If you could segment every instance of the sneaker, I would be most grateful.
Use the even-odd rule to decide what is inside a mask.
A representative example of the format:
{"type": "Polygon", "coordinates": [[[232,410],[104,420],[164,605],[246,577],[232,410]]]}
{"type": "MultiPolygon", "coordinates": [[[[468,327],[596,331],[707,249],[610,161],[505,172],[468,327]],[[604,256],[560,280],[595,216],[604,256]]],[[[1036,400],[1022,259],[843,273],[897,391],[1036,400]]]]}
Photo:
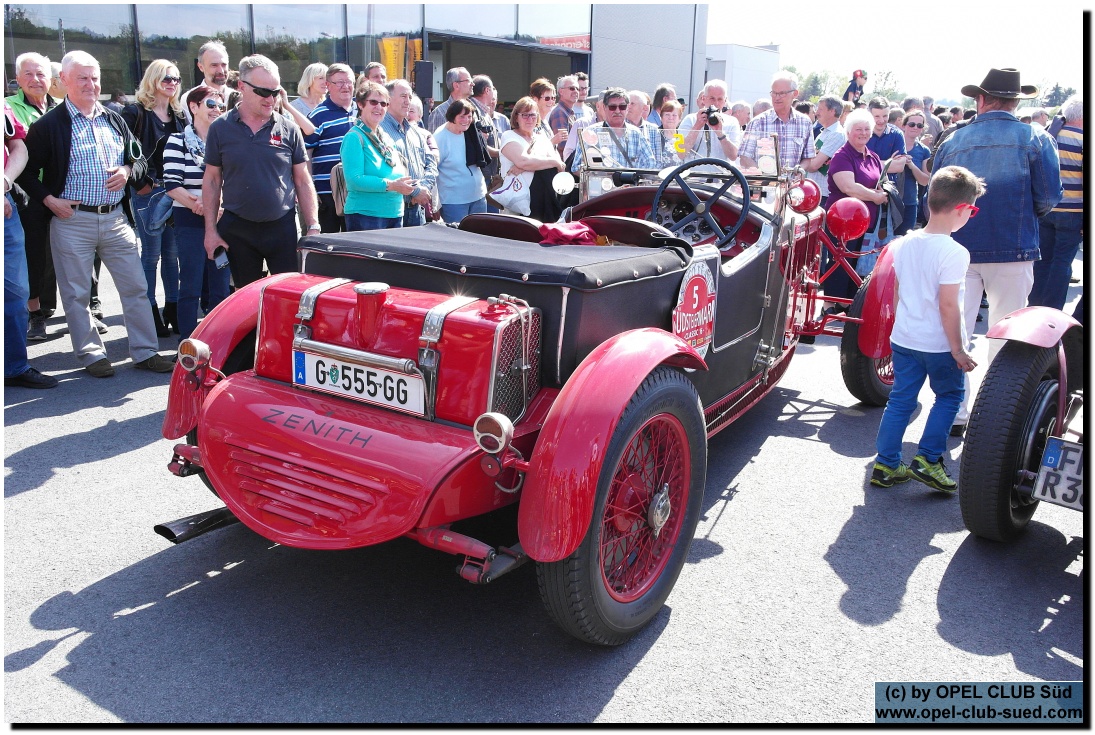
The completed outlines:
{"type": "Polygon", "coordinates": [[[104,334],[108,332],[109,328],[100,318],[93,315],[92,319],[93,325],[99,334],[104,334]]]}
{"type": "Polygon", "coordinates": [[[909,467],[901,461],[896,469],[891,468],[877,461],[874,465],[870,482],[873,485],[886,488],[891,487],[895,484],[905,482],[910,480],[909,467]]]}
{"type": "Polygon", "coordinates": [[[30,317],[27,335],[27,341],[43,341],[47,339],[46,326],[46,320],[45,316],[33,315],[30,317]]]}
{"type": "Polygon", "coordinates": [[[32,367],[26,371],[17,376],[5,378],[5,386],[13,386],[38,389],[43,389],[54,388],[60,383],[56,378],[41,373],[32,367]]]}
{"type": "Polygon", "coordinates": [[[114,375],[114,368],[108,358],[103,358],[85,367],[85,370],[90,373],[93,377],[100,378],[110,377],[114,375]]]}
{"type": "Polygon", "coordinates": [[[916,455],[913,460],[913,465],[908,469],[911,476],[932,488],[952,495],[957,489],[957,484],[949,475],[941,458],[934,463],[930,463],[921,455],[916,455]]]}
{"type": "Polygon", "coordinates": [[[155,353],[153,356],[142,361],[134,363],[134,367],[138,369],[147,370],[159,373],[167,373],[173,370],[175,363],[173,358],[165,357],[155,353]]]}
{"type": "Polygon", "coordinates": [[[100,320],[102,319],[104,314],[101,303],[99,299],[92,299],[90,302],[90,310],[93,318],[100,320]]]}

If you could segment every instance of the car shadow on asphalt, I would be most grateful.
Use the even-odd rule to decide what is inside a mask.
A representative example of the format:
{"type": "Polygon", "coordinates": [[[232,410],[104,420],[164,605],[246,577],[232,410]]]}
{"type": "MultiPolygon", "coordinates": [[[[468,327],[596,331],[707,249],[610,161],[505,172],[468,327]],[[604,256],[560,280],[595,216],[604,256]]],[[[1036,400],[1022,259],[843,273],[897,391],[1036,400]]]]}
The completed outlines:
{"type": "Polygon", "coordinates": [[[1085,631],[1083,564],[1084,538],[1064,536],[1060,531],[1034,519],[1013,543],[999,543],[968,535],[954,555],[940,583],[937,601],[940,618],[937,628],[941,637],[960,649],[985,656],[1011,654],[1019,671],[1047,681],[1084,680],[1085,631]]]}
{"type": "Polygon", "coordinates": [[[667,607],[630,642],[613,649],[579,643],[556,628],[541,606],[531,564],[484,586],[473,586],[452,573],[457,560],[406,540],[345,552],[311,551],[275,546],[239,524],[164,550],[75,593],[64,592],[39,605],[29,619],[44,639],[5,656],[5,671],[14,672],[36,665],[57,668],[53,676],[124,722],[225,722],[592,722],[661,634],[673,612],[667,607]],[[78,633],[83,637],[74,645],[64,643],[78,633]]]}

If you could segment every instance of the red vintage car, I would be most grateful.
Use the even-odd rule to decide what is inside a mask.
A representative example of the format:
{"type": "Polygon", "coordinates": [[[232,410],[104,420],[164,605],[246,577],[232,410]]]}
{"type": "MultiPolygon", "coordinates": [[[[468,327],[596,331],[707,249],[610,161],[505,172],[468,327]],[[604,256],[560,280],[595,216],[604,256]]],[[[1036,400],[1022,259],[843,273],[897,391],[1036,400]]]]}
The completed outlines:
{"type": "MultiPolygon", "coordinates": [[[[595,644],[620,645],[660,611],[682,568],[699,518],[705,483],[707,441],[774,388],[803,337],[843,332],[845,376],[860,399],[884,403],[889,386],[888,326],[884,318],[864,320],[865,305],[884,315],[887,278],[870,278],[845,315],[821,314],[822,247],[851,272],[842,246],[826,236],[817,188],[798,171],[749,175],[709,158],[659,172],[588,165],[581,181],[586,199],[566,215],[602,245],[541,243],[569,229],[507,214],[471,215],[454,227],[442,225],[305,237],[299,245],[300,272],[275,275],[241,289],[210,313],[179,350],[162,436],[178,440],[170,466],[177,475],[199,474],[228,507],[157,528],[175,542],[237,519],[272,542],[309,549],[345,550],[403,537],[461,557],[460,575],[482,584],[532,559],[548,614],[568,633],[595,644]],[[511,546],[495,546],[453,531],[453,523],[519,503],[511,546]]],[[[857,237],[867,225],[862,211],[852,206],[830,214],[829,228],[842,238],[857,237]]]]}

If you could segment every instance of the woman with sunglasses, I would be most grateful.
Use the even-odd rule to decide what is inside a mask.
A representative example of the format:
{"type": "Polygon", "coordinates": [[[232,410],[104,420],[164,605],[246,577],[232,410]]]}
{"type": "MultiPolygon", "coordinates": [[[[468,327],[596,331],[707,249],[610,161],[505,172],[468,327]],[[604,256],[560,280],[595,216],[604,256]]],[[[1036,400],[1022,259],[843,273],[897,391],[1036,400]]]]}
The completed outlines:
{"type": "Polygon", "coordinates": [[[440,200],[442,217],[447,223],[457,223],[468,214],[486,212],[486,182],[480,167],[469,163],[465,139],[465,134],[475,119],[476,109],[471,100],[453,100],[445,113],[446,122],[433,132],[439,154],[437,186],[440,200]]]}
{"type": "Polygon", "coordinates": [[[567,139],[568,130],[563,128],[553,133],[547,122],[548,118],[558,99],[556,88],[547,78],[539,78],[530,85],[530,97],[535,100],[540,120],[536,127],[536,131],[546,136],[550,141],[552,145],[556,146],[567,139]]]}
{"type": "Polygon", "coordinates": [[[180,101],[181,80],[178,68],[172,62],[157,58],[151,62],[143,77],[136,95],[137,101],[123,108],[122,116],[140,144],[149,169],[143,179],[131,183],[133,191],[132,206],[141,243],[141,259],[148,285],[147,293],[153,312],[158,337],[169,336],[172,325],[178,334],[177,303],[179,296],[179,266],[174,229],[155,215],[156,205],[164,196],[162,155],[167,138],[173,134],[182,132],[186,122],[180,101]],[[161,272],[165,301],[162,318],[156,302],[156,270],[162,254],[161,272]]]}
{"type": "MultiPolygon", "coordinates": [[[[659,168],[678,166],[682,163],[684,154],[678,150],[678,129],[683,113],[683,106],[674,99],[667,99],[658,111],[661,124],[659,132],[659,148],[654,152],[659,168]]],[[[683,137],[679,140],[680,148],[684,149],[683,137]]]]}
{"type": "MultiPolygon", "coordinates": [[[[500,142],[501,162],[501,174],[504,178],[511,174],[517,175],[525,186],[532,186],[533,172],[544,170],[563,171],[564,165],[555,146],[551,144],[549,138],[536,131],[541,120],[536,99],[527,96],[517,100],[510,117],[511,129],[502,134],[500,142]]],[[[558,217],[558,213],[545,212],[546,203],[531,196],[530,212],[509,212],[529,216],[542,221],[552,221],[558,217]]]]}
{"type": "Polygon", "coordinates": [[[346,182],[347,196],[344,206],[344,215],[347,231],[397,228],[402,227],[404,198],[414,192],[415,181],[407,175],[407,167],[389,136],[380,126],[389,106],[390,98],[386,86],[367,80],[360,83],[355,97],[359,113],[351,128],[343,137],[340,155],[346,182]]]}
{"type": "Polygon", "coordinates": [[[189,337],[197,324],[197,313],[204,279],[208,286],[208,308],[212,309],[229,295],[229,271],[209,259],[204,247],[204,211],[202,197],[202,181],[205,169],[205,145],[210,124],[224,113],[226,106],[221,92],[210,87],[200,86],[190,91],[185,101],[193,123],[180,132],[168,137],[163,154],[163,179],[167,194],[173,201],[173,215],[180,270],[180,284],[177,310],[180,341],[189,337]]]}
{"type": "Polygon", "coordinates": [[[918,186],[927,187],[930,177],[923,164],[931,154],[931,150],[919,140],[924,133],[927,120],[925,113],[921,110],[913,109],[906,113],[900,123],[905,140],[905,148],[909,155],[906,159],[903,175],[899,177],[899,183],[903,184],[902,193],[904,208],[904,216],[901,226],[894,231],[899,236],[908,232],[916,223],[920,199],[918,186]]]}

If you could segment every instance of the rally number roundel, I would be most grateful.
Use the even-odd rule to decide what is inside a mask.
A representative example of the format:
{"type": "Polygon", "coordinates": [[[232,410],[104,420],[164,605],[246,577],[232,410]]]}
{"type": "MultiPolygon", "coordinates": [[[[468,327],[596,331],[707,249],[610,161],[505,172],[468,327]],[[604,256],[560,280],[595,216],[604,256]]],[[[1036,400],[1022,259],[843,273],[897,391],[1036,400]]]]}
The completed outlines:
{"type": "Polygon", "coordinates": [[[672,324],[673,332],[697,351],[701,357],[705,356],[712,342],[716,302],[716,292],[714,279],[706,261],[699,260],[692,263],[687,270],[678,296],[677,305],[672,314],[672,324]]]}

